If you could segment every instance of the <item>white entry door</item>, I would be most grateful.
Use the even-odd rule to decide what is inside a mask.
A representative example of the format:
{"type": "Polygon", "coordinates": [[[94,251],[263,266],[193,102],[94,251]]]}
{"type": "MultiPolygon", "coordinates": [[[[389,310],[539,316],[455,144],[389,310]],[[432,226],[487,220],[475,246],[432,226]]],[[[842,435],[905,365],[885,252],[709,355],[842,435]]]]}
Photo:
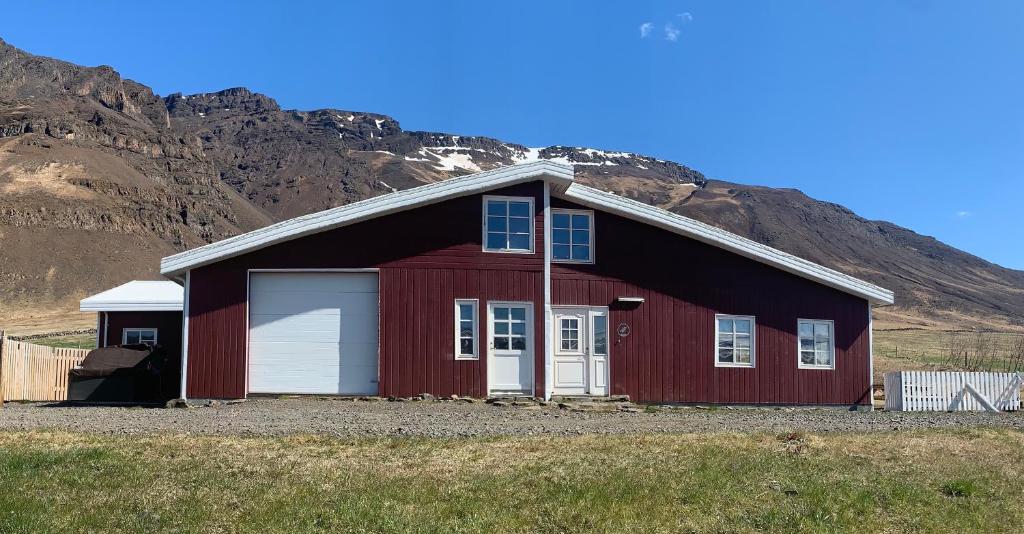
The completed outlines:
{"type": "Polygon", "coordinates": [[[376,394],[378,383],[378,275],[370,272],[254,272],[250,274],[248,362],[249,370],[248,391],[255,393],[356,394],[376,394]]]}
{"type": "Polygon", "coordinates": [[[573,308],[556,308],[553,314],[555,339],[553,367],[554,394],[563,395],[596,395],[603,396],[608,394],[608,319],[607,310],[603,308],[575,307],[573,308]]]}
{"type": "Polygon", "coordinates": [[[495,395],[533,395],[533,313],[531,303],[488,302],[488,373],[489,393],[495,395]]]}

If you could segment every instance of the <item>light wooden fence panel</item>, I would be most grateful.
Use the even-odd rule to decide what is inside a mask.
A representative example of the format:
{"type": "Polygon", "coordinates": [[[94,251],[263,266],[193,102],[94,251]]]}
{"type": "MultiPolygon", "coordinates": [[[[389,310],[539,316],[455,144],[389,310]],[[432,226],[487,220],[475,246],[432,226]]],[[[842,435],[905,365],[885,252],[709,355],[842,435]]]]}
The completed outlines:
{"type": "Polygon", "coordinates": [[[54,348],[4,338],[0,352],[0,387],[4,401],[59,401],[67,399],[68,383],[68,372],[83,361],[89,350],[85,349],[54,348]]]}
{"type": "Polygon", "coordinates": [[[911,371],[887,372],[883,377],[885,392],[885,409],[893,411],[979,411],[989,409],[970,390],[972,389],[986,399],[992,407],[1000,411],[1014,411],[1020,408],[1020,393],[1024,380],[1024,373],[951,372],[911,371]]]}

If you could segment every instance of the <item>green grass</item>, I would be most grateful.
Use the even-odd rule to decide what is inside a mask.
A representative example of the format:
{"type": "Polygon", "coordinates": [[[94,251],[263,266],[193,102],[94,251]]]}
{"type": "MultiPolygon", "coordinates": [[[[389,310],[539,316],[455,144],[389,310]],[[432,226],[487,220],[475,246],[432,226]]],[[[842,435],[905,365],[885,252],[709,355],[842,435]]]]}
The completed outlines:
{"type": "Polygon", "coordinates": [[[91,334],[84,334],[33,339],[28,341],[30,343],[47,346],[61,348],[73,348],[92,349],[96,347],[96,333],[91,334]]]}
{"type": "Polygon", "coordinates": [[[678,531],[886,532],[893,531],[1020,531],[1024,526],[1024,434],[1006,429],[902,433],[745,435],[741,434],[539,437],[472,439],[337,439],[325,437],[255,438],[165,436],[107,437],[65,433],[1,433],[0,439],[0,532],[68,531],[145,532],[449,531],[453,532],[678,531]]]}

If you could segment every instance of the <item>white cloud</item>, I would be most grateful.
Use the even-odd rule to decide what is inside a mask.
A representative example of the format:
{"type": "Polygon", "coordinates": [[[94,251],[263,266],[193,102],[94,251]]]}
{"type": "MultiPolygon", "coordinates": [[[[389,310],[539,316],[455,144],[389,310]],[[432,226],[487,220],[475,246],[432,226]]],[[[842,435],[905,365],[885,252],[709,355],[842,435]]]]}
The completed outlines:
{"type": "Polygon", "coordinates": [[[684,12],[682,13],[677,14],[677,18],[678,17],[685,22],[693,21],[693,17],[691,13],[687,12],[684,12]]]}
{"type": "Polygon", "coordinates": [[[972,215],[972,213],[968,211],[962,210],[956,212],[956,216],[960,218],[966,218],[972,215]]]}
{"type": "Polygon", "coordinates": [[[646,22],[641,24],[639,28],[641,38],[645,38],[649,36],[654,26],[654,24],[650,22],[646,22]]]}
{"type": "Polygon", "coordinates": [[[664,35],[666,40],[674,42],[678,40],[679,35],[681,32],[679,29],[670,23],[667,23],[664,28],[664,35]]]}

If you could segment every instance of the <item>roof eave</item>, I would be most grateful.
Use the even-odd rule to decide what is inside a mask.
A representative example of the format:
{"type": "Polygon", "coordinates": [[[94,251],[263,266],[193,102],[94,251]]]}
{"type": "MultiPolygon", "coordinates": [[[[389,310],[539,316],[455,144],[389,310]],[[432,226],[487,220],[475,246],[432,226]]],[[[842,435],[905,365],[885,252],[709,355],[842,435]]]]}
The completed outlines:
{"type": "Polygon", "coordinates": [[[288,220],[201,247],[163,258],[161,262],[161,275],[170,278],[178,278],[186,271],[291,240],[407,210],[437,203],[458,197],[540,179],[548,180],[556,191],[564,192],[573,181],[573,166],[543,160],[464,176],[377,197],[288,220]]]}
{"type": "Polygon", "coordinates": [[[894,303],[894,295],[891,291],[817,264],[704,223],[623,197],[578,184],[573,184],[558,196],[589,207],[606,211],[634,220],[661,228],[732,252],[790,273],[865,299],[875,305],[894,303]]]}
{"type": "Polygon", "coordinates": [[[183,311],[183,304],[180,302],[161,302],[157,301],[149,302],[87,302],[83,300],[80,303],[80,312],[137,312],[160,311],[183,311]]]}

